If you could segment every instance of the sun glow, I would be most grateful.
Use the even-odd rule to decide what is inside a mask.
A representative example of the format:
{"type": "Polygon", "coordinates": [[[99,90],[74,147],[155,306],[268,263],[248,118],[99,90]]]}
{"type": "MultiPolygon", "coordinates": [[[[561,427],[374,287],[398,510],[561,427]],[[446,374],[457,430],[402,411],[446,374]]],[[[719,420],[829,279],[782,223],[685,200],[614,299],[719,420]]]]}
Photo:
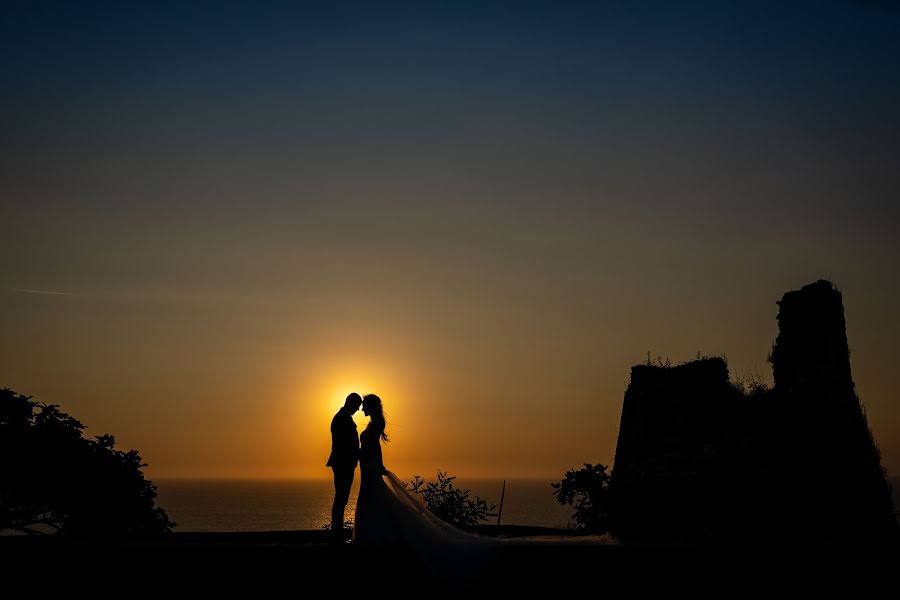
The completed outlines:
{"type": "Polygon", "coordinates": [[[389,394],[389,390],[394,386],[389,386],[389,378],[379,371],[369,368],[346,368],[340,370],[335,374],[323,380],[319,388],[321,401],[320,408],[323,412],[323,416],[327,416],[329,420],[344,403],[348,395],[354,392],[362,396],[371,393],[377,394],[383,398],[389,394]]]}
{"type": "MultiPolygon", "coordinates": [[[[330,447],[330,422],[349,394],[355,392],[363,396],[369,393],[375,393],[381,397],[388,413],[403,414],[405,399],[401,376],[392,374],[391,370],[381,365],[365,365],[346,363],[319,371],[316,378],[298,385],[296,394],[297,400],[293,421],[296,426],[298,451],[311,459],[307,462],[315,465],[321,462],[321,470],[316,469],[301,476],[319,477],[330,474],[324,466],[330,447]],[[321,454],[321,461],[316,460],[321,454]]],[[[361,411],[352,415],[361,432],[369,421],[361,411]]]]}

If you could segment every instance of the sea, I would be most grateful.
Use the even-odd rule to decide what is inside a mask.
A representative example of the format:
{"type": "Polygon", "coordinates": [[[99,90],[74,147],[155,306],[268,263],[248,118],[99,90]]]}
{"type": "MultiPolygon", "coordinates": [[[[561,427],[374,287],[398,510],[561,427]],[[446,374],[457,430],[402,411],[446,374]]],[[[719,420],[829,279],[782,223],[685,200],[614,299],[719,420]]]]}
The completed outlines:
{"type": "MultiPolygon", "coordinates": [[[[165,509],[170,519],[177,523],[174,531],[203,532],[306,530],[322,529],[330,520],[330,510],[334,489],[331,480],[201,479],[154,479],[158,489],[157,504],[165,509]]],[[[516,479],[507,481],[501,520],[502,524],[561,528],[574,527],[572,506],[560,506],[553,495],[549,480],[516,479]]],[[[503,481],[494,479],[456,480],[457,485],[499,506],[503,481]]],[[[358,480],[353,487],[346,515],[351,519],[354,512],[358,490],[358,480]]],[[[900,508],[900,477],[891,477],[895,504],[900,508]]],[[[497,522],[495,516],[487,522],[497,522]]]]}
{"type": "MultiPolygon", "coordinates": [[[[329,522],[334,489],[332,480],[292,479],[246,479],[153,479],[158,491],[157,502],[177,524],[174,531],[191,532],[213,532],[307,530],[321,529],[329,522]]],[[[501,524],[565,528],[574,526],[572,507],[558,504],[549,480],[507,479],[501,518],[501,524]]],[[[455,480],[455,484],[499,507],[503,480],[474,479],[469,481],[455,480]]],[[[347,518],[353,518],[358,492],[358,478],[354,483],[346,513],[347,518]]],[[[491,517],[486,522],[496,523],[497,517],[491,517]]]]}

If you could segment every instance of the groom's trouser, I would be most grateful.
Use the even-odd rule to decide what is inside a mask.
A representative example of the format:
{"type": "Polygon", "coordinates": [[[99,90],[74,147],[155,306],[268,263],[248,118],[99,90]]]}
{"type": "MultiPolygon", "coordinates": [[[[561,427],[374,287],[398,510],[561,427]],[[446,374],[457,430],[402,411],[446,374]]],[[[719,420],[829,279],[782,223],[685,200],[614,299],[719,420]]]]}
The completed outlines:
{"type": "Polygon", "coordinates": [[[332,510],[332,532],[337,539],[343,540],[344,515],[345,509],[348,502],[355,471],[355,465],[348,467],[332,467],[334,475],[335,495],[332,510]]]}

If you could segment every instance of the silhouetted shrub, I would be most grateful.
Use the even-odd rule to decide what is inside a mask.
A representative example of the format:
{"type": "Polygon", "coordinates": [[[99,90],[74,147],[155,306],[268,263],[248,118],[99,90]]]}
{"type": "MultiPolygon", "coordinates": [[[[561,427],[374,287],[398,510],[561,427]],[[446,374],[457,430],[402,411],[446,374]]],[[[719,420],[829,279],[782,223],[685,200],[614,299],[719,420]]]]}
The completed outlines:
{"type": "Polygon", "coordinates": [[[568,471],[561,482],[550,484],[554,489],[553,493],[561,505],[573,505],[575,509],[573,516],[574,520],[586,530],[591,533],[606,533],[609,528],[609,490],[610,476],[606,471],[607,467],[600,464],[594,465],[585,463],[583,469],[568,471]]]}
{"type": "Polygon", "coordinates": [[[492,512],[495,506],[479,496],[469,496],[469,490],[454,487],[453,482],[454,478],[443,472],[437,471],[437,482],[428,482],[416,475],[410,486],[412,491],[421,496],[429,510],[444,521],[463,529],[472,529],[480,522],[491,516],[497,516],[492,512]]]}
{"type": "Polygon", "coordinates": [[[731,380],[732,386],[744,396],[751,399],[759,399],[772,390],[772,386],[766,382],[760,372],[755,368],[745,370],[743,374],[731,374],[731,380]]]}
{"type": "Polygon", "coordinates": [[[59,533],[70,535],[102,534],[107,535],[151,535],[166,533],[175,525],[161,508],[155,506],[156,488],[143,475],[141,468],[145,466],[136,450],[122,451],[114,449],[115,441],[109,434],[86,440],[83,434],[84,425],[55,406],[37,402],[4,387],[0,392],[0,530],[14,530],[30,534],[59,533]]]}

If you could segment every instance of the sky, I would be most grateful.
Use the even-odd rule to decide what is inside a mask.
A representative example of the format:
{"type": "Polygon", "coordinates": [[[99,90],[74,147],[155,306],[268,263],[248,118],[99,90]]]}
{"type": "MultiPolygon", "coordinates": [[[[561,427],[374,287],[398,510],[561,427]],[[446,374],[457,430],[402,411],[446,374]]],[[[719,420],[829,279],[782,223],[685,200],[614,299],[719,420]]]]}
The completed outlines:
{"type": "Polygon", "coordinates": [[[387,467],[403,476],[446,470],[463,477],[555,477],[585,462],[611,464],[629,370],[652,354],[683,362],[699,354],[726,355],[733,375],[756,372],[771,382],[766,356],[777,334],[776,303],[783,293],[821,278],[833,280],[844,293],[853,375],[888,470],[900,474],[900,318],[900,237],[900,4],[872,0],[860,2],[431,2],[397,3],[50,2],[4,3],[0,15],[0,385],[57,405],[86,424],[88,435],[114,434],[122,448],[138,448],[152,477],[328,477],[329,422],[349,391],[378,393],[384,401],[391,440],[383,452],[387,467]]]}

